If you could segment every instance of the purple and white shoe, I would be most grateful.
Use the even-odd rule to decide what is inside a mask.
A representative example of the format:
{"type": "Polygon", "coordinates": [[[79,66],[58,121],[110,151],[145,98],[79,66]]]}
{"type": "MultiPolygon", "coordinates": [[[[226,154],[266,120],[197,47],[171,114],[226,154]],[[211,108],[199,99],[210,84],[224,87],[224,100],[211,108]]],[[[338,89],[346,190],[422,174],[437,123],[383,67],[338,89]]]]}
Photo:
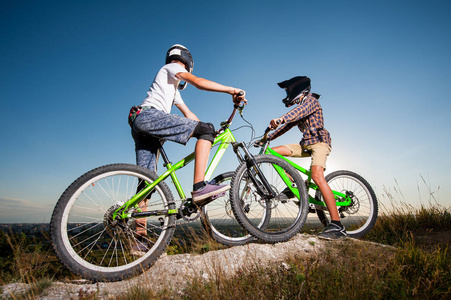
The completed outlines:
{"type": "Polygon", "coordinates": [[[194,204],[199,205],[204,205],[221,196],[225,194],[225,192],[229,190],[230,189],[230,185],[219,185],[211,184],[207,183],[205,186],[200,189],[196,191],[191,192],[192,196],[192,200],[194,204]]]}

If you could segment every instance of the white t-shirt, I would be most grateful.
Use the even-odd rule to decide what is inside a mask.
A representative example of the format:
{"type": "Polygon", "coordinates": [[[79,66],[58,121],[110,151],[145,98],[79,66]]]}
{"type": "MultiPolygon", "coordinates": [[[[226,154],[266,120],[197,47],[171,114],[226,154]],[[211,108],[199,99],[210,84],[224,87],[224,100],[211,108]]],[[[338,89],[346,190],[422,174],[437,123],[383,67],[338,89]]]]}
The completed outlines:
{"type": "Polygon", "coordinates": [[[145,98],[141,104],[141,106],[151,106],[170,114],[170,112],[173,104],[182,104],[184,103],[179,91],[177,88],[180,81],[175,75],[179,73],[187,72],[186,69],[177,63],[169,63],[162,67],[156,76],[154,80],[147,93],[148,96],[145,98]]]}

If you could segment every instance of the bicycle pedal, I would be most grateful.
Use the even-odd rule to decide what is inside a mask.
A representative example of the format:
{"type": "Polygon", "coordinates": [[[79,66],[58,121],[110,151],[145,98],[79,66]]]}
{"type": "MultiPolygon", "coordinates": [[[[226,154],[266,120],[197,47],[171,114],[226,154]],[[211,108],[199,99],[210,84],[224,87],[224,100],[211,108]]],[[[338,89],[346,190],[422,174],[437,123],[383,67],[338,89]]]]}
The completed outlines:
{"type": "Polygon", "coordinates": [[[213,200],[217,199],[218,198],[222,197],[226,195],[226,192],[221,192],[223,193],[220,193],[216,195],[211,196],[210,198],[213,200]]]}

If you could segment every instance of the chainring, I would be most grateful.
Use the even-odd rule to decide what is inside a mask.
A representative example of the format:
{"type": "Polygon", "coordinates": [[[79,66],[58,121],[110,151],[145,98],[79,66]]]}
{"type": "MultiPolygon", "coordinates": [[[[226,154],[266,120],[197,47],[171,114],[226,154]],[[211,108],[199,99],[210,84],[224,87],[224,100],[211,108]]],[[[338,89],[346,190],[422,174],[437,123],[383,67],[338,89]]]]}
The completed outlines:
{"type": "Polygon", "coordinates": [[[200,217],[201,211],[197,205],[193,203],[191,198],[188,198],[183,200],[179,208],[179,214],[181,218],[187,222],[191,222],[195,221],[200,217]]]}

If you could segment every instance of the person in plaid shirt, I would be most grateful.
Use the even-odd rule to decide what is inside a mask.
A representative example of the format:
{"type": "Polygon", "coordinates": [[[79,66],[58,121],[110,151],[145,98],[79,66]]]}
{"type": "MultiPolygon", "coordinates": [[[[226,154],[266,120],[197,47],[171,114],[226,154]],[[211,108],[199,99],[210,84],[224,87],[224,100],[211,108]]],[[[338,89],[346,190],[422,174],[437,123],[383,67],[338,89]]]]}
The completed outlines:
{"type": "Polygon", "coordinates": [[[327,157],[331,151],[331,138],[329,133],[324,127],[324,121],[322,109],[318,100],[321,96],[314,93],[310,93],[311,87],[311,82],[309,78],[305,76],[298,76],[277,84],[281,87],[285,89],[287,93],[287,97],[282,100],[286,107],[296,104],[298,105],[282,117],[270,120],[270,128],[275,130],[266,137],[271,141],[282,135],[294,127],[297,126],[302,133],[303,137],[299,144],[292,144],[277,146],[272,149],[281,155],[291,157],[312,157],[311,170],[312,178],[319,188],[322,194],[331,218],[331,222],[317,237],[329,240],[343,238],[347,236],[344,226],[341,223],[334,197],[331,189],[325,180],[324,173],[327,157]]]}

